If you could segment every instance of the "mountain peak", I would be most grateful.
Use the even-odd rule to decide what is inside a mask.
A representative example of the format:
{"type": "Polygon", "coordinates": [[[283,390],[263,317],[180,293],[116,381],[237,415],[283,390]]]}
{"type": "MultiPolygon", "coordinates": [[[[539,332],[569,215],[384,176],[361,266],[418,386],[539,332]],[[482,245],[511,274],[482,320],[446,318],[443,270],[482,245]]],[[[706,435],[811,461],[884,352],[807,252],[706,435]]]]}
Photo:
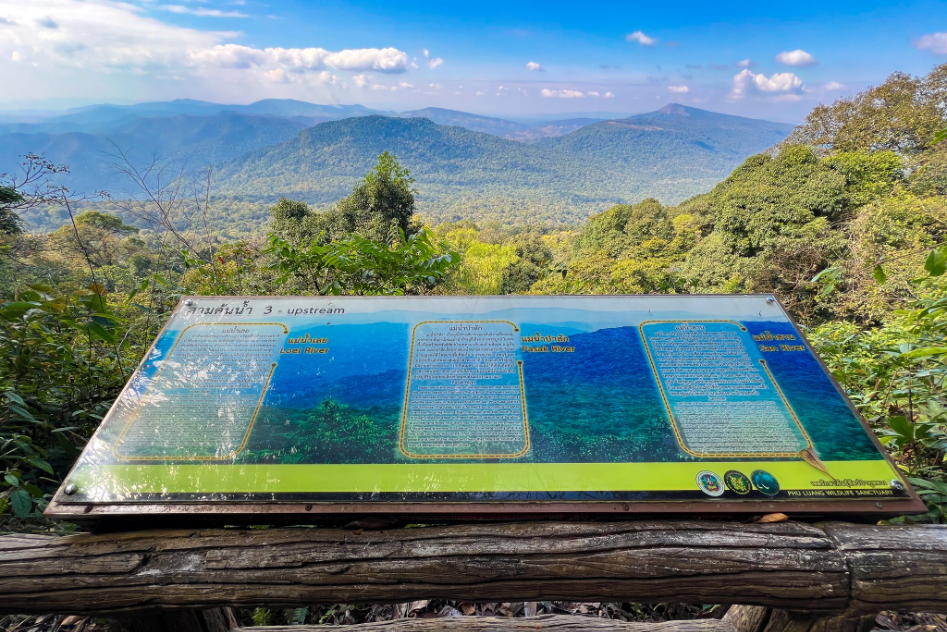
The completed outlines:
{"type": "Polygon", "coordinates": [[[633,115],[626,118],[633,119],[661,119],[665,120],[676,119],[689,119],[727,116],[721,114],[683,105],[678,103],[670,103],[658,110],[650,112],[633,115]]]}
{"type": "Polygon", "coordinates": [[[676,103],[672,103],[663,107],[656,112],[666,115],[681,116],[690,116],[693,112],[698,110],[676,103]]]}

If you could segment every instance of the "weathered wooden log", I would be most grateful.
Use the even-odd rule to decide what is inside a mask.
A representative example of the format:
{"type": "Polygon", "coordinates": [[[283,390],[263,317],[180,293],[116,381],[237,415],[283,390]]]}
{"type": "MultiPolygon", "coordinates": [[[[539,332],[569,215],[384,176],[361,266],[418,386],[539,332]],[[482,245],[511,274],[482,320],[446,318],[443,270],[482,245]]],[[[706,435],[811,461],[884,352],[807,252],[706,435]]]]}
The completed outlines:
{"type": "Polygon", "coordinates": [[[947,540],[945,527],[938,525],[897,526],[868,528],[842,523],[830,523],[822,525],[850,566],[852,574],[852,609],[859,612],[875,614],[883,609],[891,609],[918,612],[947,612],[947,540]]]}
{"type": "Polygon", "coordinates": [[[809,612],[792,612],[780,610],[772,610],[764,628],[763,632],[869,632],[873,627],[875,615],[858,615],[846,613],[835,616],[827,616],[809,612]]]}
{"type": "Polygon", "coordinates": [[[733,626],[735,632],[868,632],[874,627],[875,615],[854,615],[847,613],[836,615],[819,614],[808,612],[791,612],[756,606],[735,605],[730,607],[722,619],[733,626]]]}
{"type": "Polygon", "coordinates": [[[820,527],[798,523],[752,524],[682,521],[640,522],[475,524],[362,532],[323,528],[176,530],[67,536],[16,535],[0,537],[0,613],[121,613],[153,608],[207,609],[227,605],[285,607],[338,602],[402,602],[425,598],[489,601],[529,601],[544,600],[733,603],[822,612],[840,611],[855,605],[865,613],[927,604],[947,608],[944,597],[922,597],[919,585],[908,578],[897,580],[899,559],[872,557],[878,551],[906,550],[936,554],[923,567],[929,592],[941,590],[947,575],[947,528],[888,531],[892,527],[831,525],[831,537],[820,527]],[[891,535],[899,540],[915,538],[914,543],[895,550],[891,535]]]}
{"type": "Polygon", "coordinates": [[[730,624],[721,620],[705,620],[673,621],[658,623],[637,623],[583,616],[555,615],[542,615],[533,617],[510,618],[502,617],[454,617],[423,619],[405,619],[352,625],[275,626],[237,628],[234,632],[412,632],[471,631],[500,632],[521,632],[529,630],[552,630],[564,632],[587,630],[603,632],[735,632],[730,624]]]}
{"type": "Polygon", "coordinates": [[[759,606],[731,605],[722,619],[731,624],[735,632],[763,632],[764,629],[770,617],[771,609],[759,606]]]}

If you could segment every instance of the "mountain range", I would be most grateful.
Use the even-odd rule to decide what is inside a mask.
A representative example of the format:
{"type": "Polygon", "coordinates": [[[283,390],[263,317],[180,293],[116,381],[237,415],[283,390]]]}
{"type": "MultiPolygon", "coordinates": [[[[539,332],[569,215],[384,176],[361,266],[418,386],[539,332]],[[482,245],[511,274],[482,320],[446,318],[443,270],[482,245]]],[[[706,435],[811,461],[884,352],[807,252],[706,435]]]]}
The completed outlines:
{"type": "Polygon", "coordinates": [[[417,179],[419,206],[425,215],[436,220],[468,218],[513,221],[527,217],[573,222],[617,202],[629,202],[652,196],[671,205],[714,186],[747,157],[780,142],[792,129],[791,125],[720,114],[672,103],[654,112],[610,120],[583,117],[527,123],[438,108],[398,113],[374,111],[359,105],[322,105],[275,99],[237,106],[186,100],[119,106],[92,106],[38,119],[0,120],[0,172],[9,170],[25,152],[40,153],[53,162],[70,164],[69,186],[74,190],[108,190],[115,194],[131,194],[113,166],[120,151],[140,166],[160,157],[183,169],[214,165],[216,194],[263,205],[282,195],[326,205],[350,191],[355,181],[368,171],[381,151],[393,152],[417,179]]]}

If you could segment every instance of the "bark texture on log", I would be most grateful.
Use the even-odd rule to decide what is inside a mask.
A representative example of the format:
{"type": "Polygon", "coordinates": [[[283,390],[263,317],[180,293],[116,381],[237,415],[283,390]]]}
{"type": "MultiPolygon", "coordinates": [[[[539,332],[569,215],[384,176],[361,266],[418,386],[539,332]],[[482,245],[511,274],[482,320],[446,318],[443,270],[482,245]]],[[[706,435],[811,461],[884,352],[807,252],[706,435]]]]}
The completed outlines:
{"type": "Polygon", "coordinates": [[[722,619],[732,625],[735,632],[868,632],[874,627],[875,615],[854,615],[847,613],[839,615],[830,615],[807,612],[790,612],[757,606],[732,605],[722,619]]]}
{"type": "Polygon", "coordinates": [[[721,620],[672,621],[659,623],[632,623],[614,620],[572,615],[541,615],[533,617],[510,618],[500,617],[455,617],[424,619],[407,619],[351,625],[276,626],[237,628],[234,632],[406,632],[465,631],[504,632],[521,632],[529,630],[552,630],[564,632],[591,630],[602,632],[735,632],[730,624],[721,620]]]}
{"type": "Polygon", "coordinates": [[[765,626],[769,619],[771,610],[768,608],[759,606],[731,605],[722,619],[732,625],[735,632],[763,632],[765,626]]]}
{"type": "Polygon", "coordinates": [[[852,609],[866,613],[876,613],[887,608],[913,612],[947,612],[947,540],[944,527],[939,525],[894,526],[869,529],[844,523],[829,523],[822,526],[850,565],[852,574],[852,609]],[[890,605],[892,595],[897,595],[897,606],[890,605]]]}
{"type": "Polygon", "coordinates": [[[730,602],[809,611],[841,611],[856,603],[865,613],[937,603],[944,609],[944,597],[925,597],[916,579],[905,574],[898,558],[875,559],[877,551],[911,550],[912,554],[937,553],[923,568],[928,592],[940,590],[947,578],[947,529],[877,527],[832,524],[832,537],[816,526],[791,522],[764,524],[682,521],[633,522],[476,524],[363,532],[321,528],[175,530],[68,536],[13,535],[0,538],[0,613],[118,613],[153,608],[204,609],[230,605],[284,607],[343,602],[400,602],[434,598],[483,601],[528,601],[545,600],[721,603],[730,602]],[[895,541],[915,541],[895,549],[895,541]],[[860,578],[853,594],[853,577],[860,578]]]}
{"type": "Polygon", "coordinates": [[[789,612],[781,610],[772,610],[765,626],[763,632],[870,632],[874,626],[875,615],[855,615],[848,613],[835,616],[827,616],[809,612],[789,612]]]}

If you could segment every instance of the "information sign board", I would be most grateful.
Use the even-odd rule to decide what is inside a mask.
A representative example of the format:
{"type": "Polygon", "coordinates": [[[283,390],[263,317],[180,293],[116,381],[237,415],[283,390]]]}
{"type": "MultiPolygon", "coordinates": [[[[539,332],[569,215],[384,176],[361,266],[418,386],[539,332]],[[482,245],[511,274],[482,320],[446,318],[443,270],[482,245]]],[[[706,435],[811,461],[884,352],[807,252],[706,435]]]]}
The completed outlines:
{"type": "Polygon", "coordinates": [[[924,508],[775,298],[756,295],[572,297],[195,297],[182,301],[49,506],[48,515],[77,520],[117,515],[198,514],[249,518],[262,512],[276,515],[364,513],[458,515],[673,512],[909,513],[924,508]]]}

